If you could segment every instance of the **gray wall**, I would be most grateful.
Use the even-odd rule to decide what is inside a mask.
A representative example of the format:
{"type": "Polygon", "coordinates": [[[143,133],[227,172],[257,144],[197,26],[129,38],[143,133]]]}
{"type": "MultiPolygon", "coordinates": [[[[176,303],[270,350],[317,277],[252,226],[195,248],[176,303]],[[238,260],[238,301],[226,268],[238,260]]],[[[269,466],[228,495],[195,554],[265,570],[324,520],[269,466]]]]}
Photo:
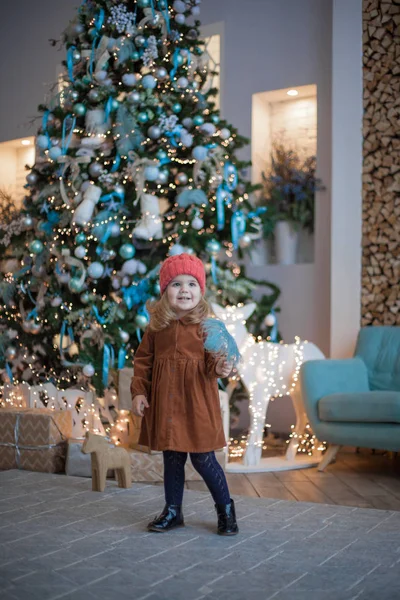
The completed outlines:
{"type": "Polygon", "coordinates": [[[75,8],[80,4],[75,0],[13,0],[9,2],[2,0],[0,11],[0,79],[1,83],[0,102],[0,141],[8,140],[35,134],[38,127],[35,123],[30,123],[33,117],[38,116],[37,107],[43,101],[48,85],[55,82],[56,67],[65,57],[65,52],[52,47],[49,42],[49,38],[60,39],[61,33],[75,13],[75,8]]]}

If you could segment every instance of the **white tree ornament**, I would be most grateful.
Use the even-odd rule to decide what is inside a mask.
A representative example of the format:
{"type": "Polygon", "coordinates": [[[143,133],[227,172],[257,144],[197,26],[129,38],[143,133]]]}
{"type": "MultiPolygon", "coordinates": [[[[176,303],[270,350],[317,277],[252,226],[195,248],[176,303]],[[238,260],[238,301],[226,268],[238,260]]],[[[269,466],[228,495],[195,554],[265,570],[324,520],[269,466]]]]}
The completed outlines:
{"type": "Polygon", "coordinates": [[[157,196],[150,194],[142,194],[140,200],[142,217],[139,223],[134,229],[132,233],[136,238],[149,240],[150,238],[159,239],[163,237],[162,225],[162,221],[160,217],[160,212],[159,199],[157,196]]]}
{"type": "Polygon", "coordinates": [[[94,185],[90,185],[86,190],[83,195],[83,199],[76,209],[73,215],[72,222],[74,224],[81,225],[83,226],[90,222],[94,211],[95,206],[98,202],[102,194],[102,191],[100,187],[94,185]]]}

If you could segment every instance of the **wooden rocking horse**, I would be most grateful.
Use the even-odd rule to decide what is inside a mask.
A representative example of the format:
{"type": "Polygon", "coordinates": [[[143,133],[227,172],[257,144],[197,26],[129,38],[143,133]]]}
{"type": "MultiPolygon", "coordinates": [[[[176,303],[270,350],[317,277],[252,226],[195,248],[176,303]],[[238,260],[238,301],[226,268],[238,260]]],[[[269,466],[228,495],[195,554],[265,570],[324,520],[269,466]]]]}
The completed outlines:
{"type": "Polygon", "coordinates": [[[86,454],[91,454],[92,484],[92,490],[102,492],[105,490],[107,473],[108,469],[114,469],[119,488],[130,488],[132,483],[130,459],[128,452],[123,448],[111,446],[105,437],[86,431],[85,440],[82,447],[82,452],[86,454]]]}

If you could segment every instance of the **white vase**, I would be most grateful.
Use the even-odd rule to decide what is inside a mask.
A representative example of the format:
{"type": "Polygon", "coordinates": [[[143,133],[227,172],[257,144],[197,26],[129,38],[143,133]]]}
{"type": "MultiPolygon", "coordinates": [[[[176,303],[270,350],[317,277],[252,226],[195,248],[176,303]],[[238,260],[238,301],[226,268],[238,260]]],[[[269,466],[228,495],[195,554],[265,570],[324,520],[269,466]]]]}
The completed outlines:
{"type": "Polygon", "coordinates": [[[292,224],[288,221],[280,221],[276,223],[274,234],[275,234],[275,243],[276,259],[278,264],[282,264],[284,265],[296,263],[298,240],[298,231],[295,230],[292,224]]]}

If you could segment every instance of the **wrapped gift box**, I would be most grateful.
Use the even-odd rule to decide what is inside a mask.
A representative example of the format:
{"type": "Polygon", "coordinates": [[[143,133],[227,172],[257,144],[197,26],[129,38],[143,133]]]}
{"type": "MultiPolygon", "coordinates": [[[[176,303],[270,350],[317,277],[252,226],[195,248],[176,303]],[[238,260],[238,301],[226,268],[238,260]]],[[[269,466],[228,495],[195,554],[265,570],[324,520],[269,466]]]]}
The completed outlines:
{"type": "Polygon", "coordinates": [[[13,469],[18,468],[26,470],[55,473],[64,471],[66,452],[67,438],[71,436],[72,428],[72,420],[70,411],[61,411],[46,409],[27,409],[5,408],[0,412],[0,469],[13,469]]]}
{"type": "Polygon", "coordinates": [[[93,430],[100,434],[104,435],[105,433],[100,417],[99,411],[100,407],[97,402],[92,391],[88,391],[80,389],[72,388],[58,390],[50,381],[39,385],[31,386],[24,384],[19,384],[15,386],[8,384],[4,386],[4,400],[2,404],[5,407],[41,409],[45,408],[60,411],[70,411],[72,419],[72,436],[76,438],[83,438],[87,429],[93,430]]]}

